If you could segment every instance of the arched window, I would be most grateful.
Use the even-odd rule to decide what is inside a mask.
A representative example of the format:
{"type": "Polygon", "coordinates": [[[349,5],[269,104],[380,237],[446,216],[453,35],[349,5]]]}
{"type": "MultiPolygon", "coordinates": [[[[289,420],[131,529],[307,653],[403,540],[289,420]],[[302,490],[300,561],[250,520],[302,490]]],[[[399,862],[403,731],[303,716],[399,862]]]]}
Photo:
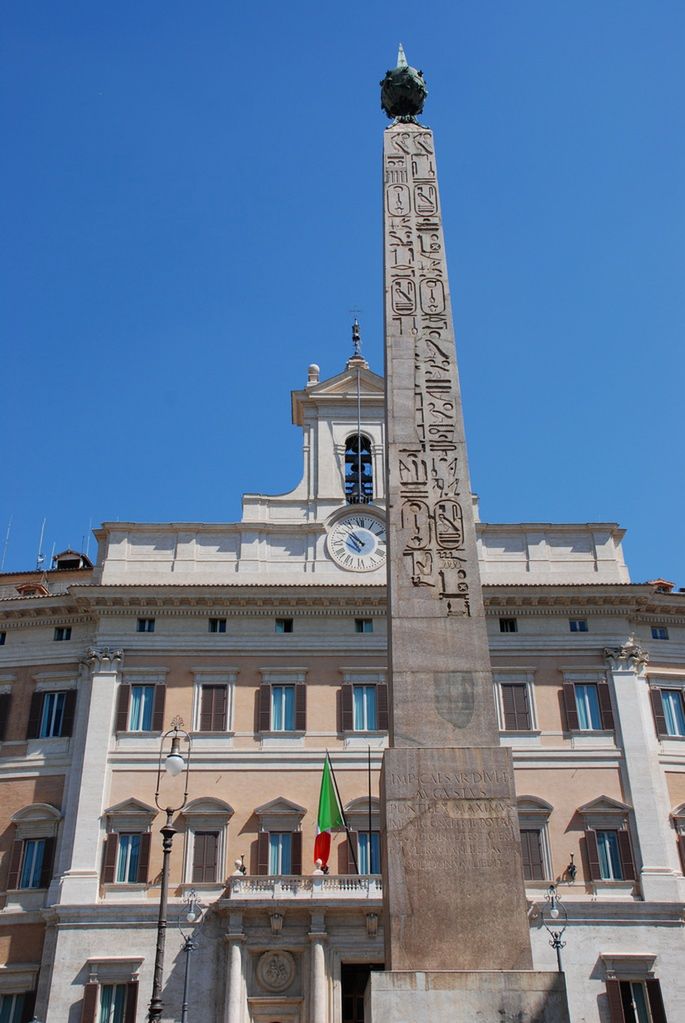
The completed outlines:
{"type": "Polygon", "coordinates": [[[369,504],[373,499],[373,465],[370,440],[366,435],[354,433],[347,438],[345,446],[345,496],[349,504],[369,504]]]}

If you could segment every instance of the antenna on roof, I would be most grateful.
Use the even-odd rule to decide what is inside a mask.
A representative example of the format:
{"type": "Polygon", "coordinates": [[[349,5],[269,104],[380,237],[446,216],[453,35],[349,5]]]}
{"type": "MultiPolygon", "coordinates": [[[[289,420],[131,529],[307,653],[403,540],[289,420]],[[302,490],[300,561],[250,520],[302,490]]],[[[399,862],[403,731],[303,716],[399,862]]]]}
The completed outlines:
{"type": "Polygon", "coordinates": [[[89,519],[89,524],[88,531],[86,537],[85,553],[86,557],[89,557],[89,548],[92,530],[92,516],[89,519]]]}
{"type": "Polygon", "coordinates": [[[6,556],[8,548],[9,541],[12,522],[12,516],[10,515],[7,528],[3,549],[2,558],[0,562],[0,571],[4,570],[6,556]]]}
{"type": "Polygon", "coordinates": [[[55,556],[56,542],[53,542],[50,561],[49,568],[52,568],[54,564],[55,556]]]}
{"type": "Polygon", "coordinates": [[[43,566],[45,559],[42,549],[46,522],[46,518],[44,518],[42,524],[39,541],[36,562],[36,570],[40,570],[43,566]]]}

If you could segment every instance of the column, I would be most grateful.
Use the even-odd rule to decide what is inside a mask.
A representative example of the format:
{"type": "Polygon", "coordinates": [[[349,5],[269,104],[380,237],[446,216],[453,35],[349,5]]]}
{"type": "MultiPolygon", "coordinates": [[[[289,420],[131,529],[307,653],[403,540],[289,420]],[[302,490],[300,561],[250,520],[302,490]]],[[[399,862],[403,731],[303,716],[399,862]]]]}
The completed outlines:
{"type": "Polygon", "coordinates": [[[327,935],[325,929],[325,914],[321,912],[311,914],[311,929],[308,935],[311,943],[310,952],[310,1008],[309,1015],[310,1023],[325,1023],[328,1019],[327,984],[325,946],[327,935]]]}
{"type": "Polygon", "coordinates": [[[624,647],[605,650],[612,677],[616,698],[615,703],[623,750],[627,796],[634,810],[634,831],[639,845],[640,879],[645,901],[685,901],[685,882],[681,875],[678,852],[669,817],[671,808],[665,775],[659,761],[659,742],[656,735],[650,702],[648,681],[645,672],[648,656],[631,636],[624,647]]]}
{"type": "Polygon", "coordinates": [[[226,971],[228,991],[227,992],[225,1018],[226,1023],[242,1023],[244,1015],[242,946],[245,936],[242,927],[242,913],[231,913],[229,927],[229,932],[225,935],[226,947],[226,971]]]}
{"type": "Polygon", "coordinates": [[[64,803],[64,821],[58,865],[48,898],[48,903],[88,904],[96,902],[98,897],[101,844],[100,820],[108,787],[108,760],[113,731],[113,719],[117,686],[122,663],[122,653],[105,648],[99,651],[90,650],[83,663],[84,671],[79,689],[72,752],[72,761],[64,803]]]}

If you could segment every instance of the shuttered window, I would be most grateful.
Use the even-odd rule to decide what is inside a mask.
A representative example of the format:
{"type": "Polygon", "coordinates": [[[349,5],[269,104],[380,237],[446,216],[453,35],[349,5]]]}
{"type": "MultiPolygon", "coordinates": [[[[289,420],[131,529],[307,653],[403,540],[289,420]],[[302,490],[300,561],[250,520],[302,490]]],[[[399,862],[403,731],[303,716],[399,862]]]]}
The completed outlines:
{"type": "Polygon", "coordinates": [[[35,1018],[34,1013],[36,991],[7,994],[0,996],[0,1023],[27,1023],[35,1018]]]}
{"type": "Polygon", "coordinates": [[[209,883],[217,881],[219,832],[196,831],[193,837],[193,856],[192,879],[193,883],[209,883]]]}
{"type": "Polygon", "coordinates": [[[10,856],[10,863],[7,884],[8,890],[23,889],[43,889],[49,887],[52,876],[55,842],[53,837],[16,840],[13,844],[10,856]]]}
{"type": "Polygon", "coordinates": [[[7,735],[7,726],[11,703],[11,693],[0,693],[0,742],[5,740],[7,735]]]}
{"type": "Polygon", "coordinates": [[[635,880],[635,870],[629,833],[625,830],[601,829],[590,829],[585,832],[585,845],[590,876],[590,880],[635,880]]]}
{"type": "Polygon", "coordinates": [[[542,834],[540,829],[520,829],[523,870],[524,880],[545,880],[545,873],[542,840],[542,834]]]}
{"type": "Polygon", "coordinates": [[[107,836],[104,846],[101,873],[101,880],[103,884],[120,883],[118,884],[148,883],[151,835],[149,832],[139,833],[112,833],[107,836]]]}
{"type": "Polygon", "coordinates": [[[288,832],[264,832],[259,833],[258,840],[258,873],[266,875],[289,874],[299,876],[302,872],[302,833],[298,831],[288,832]]]}
{"type": "Polygon", "coordinates": [[[348,683],[342,686],[340,707],[341,715],[340,725],[343,732],[362,731],[387,731],[389,722],[387,685],[383,683],[360,685],[348,683]]]}
{"type": "Polygon", "coordinates": [[[685,736],[685,708],[682,689],[664,688],[654,688],[649,689],[656,730],[659,736],[685,736]]]}
{"type": "Polygon", "coordinates": [[[259,730],[263,732],[273,731],[278,732],[284,732],[291,731],[302,732],[306,731],[306,714],[307,696],[305,683],[287,684],[267,684],[260,685],[259,696],[259,730]]]}
{"type": "Polygon", "coordinates": [[[146,685],[138,685],[120,684],[118,694],[116,717],[116,732],[137,731],[163,732],[166,688],[164,684],[146,685]]]}
{"type": "Polygon", "coordinates": [[[201,691],[201,701],[200,730],[218,732],[226,730],[227,724],[226,716],[227,710],[227,685],[203,685],[201,691]]]}
{"type": "Polygon", "coordinates": [[[81,1023],[135,1023],[138,993],[138,984],[135,980],[127,983],[97,985],[97,983],[88,983],[85,987],[81,1015],[81,1023]]]}
{"type": "Polygon", "coordinates": [[[646,980],[607,980],[606,984],[610,1023],[667,1023],[659,981],[651,978],[646,980]]]}
{"type": "Polygon", "coordinates": [[[501,686],[504,729],[509,731],[522,730],[530,730],[532,726],[528,687],[527,683],[502,683],[501,686]]]}
{"type": "Polygon", "coordinates": [[[568,731],[614,730],[614,722],[610,691],[607,681],[591,682],[581,682],[575,683],[566,680],[563,685],[563,695],[568,731]]]}

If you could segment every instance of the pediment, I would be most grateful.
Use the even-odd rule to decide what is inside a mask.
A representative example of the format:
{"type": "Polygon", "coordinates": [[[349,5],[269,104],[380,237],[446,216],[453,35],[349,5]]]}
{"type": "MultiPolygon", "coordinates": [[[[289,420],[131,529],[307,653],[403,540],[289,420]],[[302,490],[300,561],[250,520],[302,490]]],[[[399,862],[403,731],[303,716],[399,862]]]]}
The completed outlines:
{"type": "Polygon", "coordinates": [[[234,809],[225,801],[212,797],[196,798],[186,805],[183,811],[183,816],[216,816],[231,817],[234,813],[234,809]]]}
{"type": "Polygon", "coordinates": [[[578,808],[578,813],[585,815],[594,814],[619,814],[623,816],[631,812],[632,807],[622,802],[605,795],[602,795],[578,808]]]}
{"type": "Polygon", "coordinates": [[[528,795],[522,795],[517,798],[517,809],[520,814],[540,814],[549,815],[553,810],[553,806],[545,800],[539,797],[528,795]]]}
{"type": "Polygon", "coordinates": [[[119,815],[133,815],[156,816],[158,811],[153,807],[132,796],[131,798],[107,808],[104,812],[106,816],[119,815]]]}
{"type": "Polygon", "coordinates": [[[259,816],[275,816],[279,815],[288,816],[303,816],[307,812],[305,808],[283,797],[279,797],[266,803],[255,809],[255,813],[259,816]]]}
{"type": "MultiPolygon", "coordinates": [[[[356,395],[357,381],[357,370],[346,370],[341,373],[318,383],[307,390],[307,395],[312,398],[316,398],[340,395],[347,395],[354,391],[356,395]]],[[[377,394],[384,397],[384,378],[367,368],[363,367],[360,371],[361,394],[377,394]]]]}
{"type": "Polygon", "coordinates": [[[12,823],[25,823],[34,821],[57,820],[61,819],[62,814],[57,808],[50,804],[42,803],[35,803],[27,806],[16,812],[11,818],[12,823]]]}

